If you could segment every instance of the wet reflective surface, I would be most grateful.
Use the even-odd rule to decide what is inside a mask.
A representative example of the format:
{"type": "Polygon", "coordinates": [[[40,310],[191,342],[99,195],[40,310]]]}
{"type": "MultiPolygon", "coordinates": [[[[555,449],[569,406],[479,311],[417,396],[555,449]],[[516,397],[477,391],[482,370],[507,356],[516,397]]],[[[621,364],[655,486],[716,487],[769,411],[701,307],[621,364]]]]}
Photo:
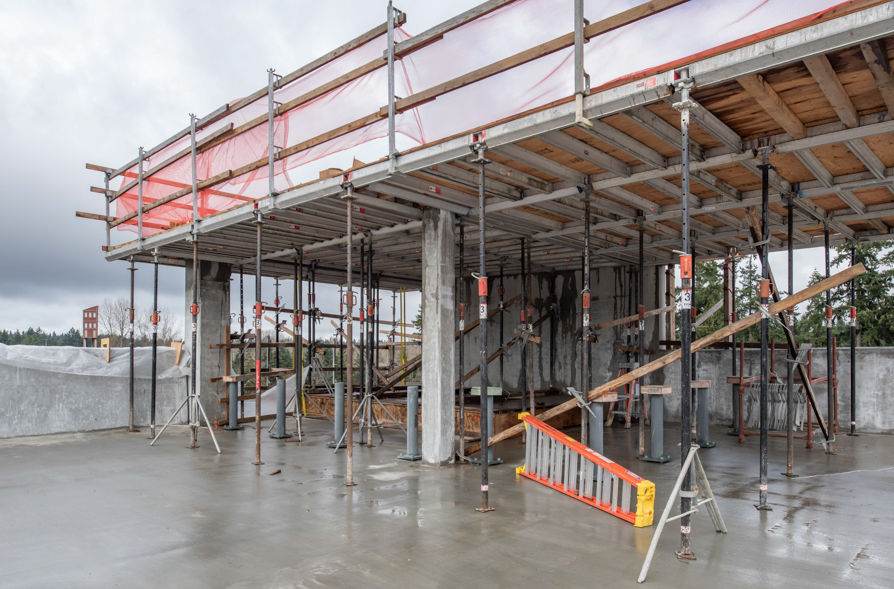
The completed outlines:
{"type": "MultiPolygon", "coordinates": [[[[492,513],[477,515],[479,474],[475,466],[432,468],[395,459],[405,446],[401,431],[385,430],[385,445],[355,448],[355,488],[343,487],[345,455],[324,447],[331,438],[329,422],[308,421],[305,443],[281,442],[262,436],[262,467],[253,467],[253,430],[218,433],[224,454],[217,456],[207,432],[200,435],[200,449],[189,451],[186,429],[176,428],[150,449],[146,435],[117,431],[0,441],[0,587],[355,587],[633,587],[655,527],[640,529],[515,474],[524,457],[520,440],[509,440],[496,448],[506,464],[490,468],[492,513]]],[[[692,519],[694,562],[681,563],[673,556],[679,540],[673,523],[666,528],[645,586],[660,587],[894,587],[894,509],[894,436],[839,437],[838,456],[828,456],[796,439],[795,468],[802,478],[784,478],[785,439],[770,439],[770,512],[756,512],[758,463],[756,436],[740,445],[721,428],[711,430],[718,447],[700,453],[730,533],[716,534],[704,509],[692,519]]],[[[679,464],[642,463],[635,459],[636,429],[606,429],[606,455],[657,484],[656,522],[670,490],[679,464]]],[[[666,450],[678,456],[678,425],[667,425],[666,450]]]]}

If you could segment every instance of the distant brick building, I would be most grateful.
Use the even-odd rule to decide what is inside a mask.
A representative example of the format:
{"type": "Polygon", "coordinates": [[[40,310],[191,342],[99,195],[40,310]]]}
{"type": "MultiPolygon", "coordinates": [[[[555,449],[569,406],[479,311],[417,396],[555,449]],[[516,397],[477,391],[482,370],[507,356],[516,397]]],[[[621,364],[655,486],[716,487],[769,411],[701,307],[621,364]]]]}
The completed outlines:
{"type": "Polygon", "coordinates": [[[82,333],[85,347],[95,347],[98,330],[98,306],[94,306],[83,311],[83,324],[82,333]]]}

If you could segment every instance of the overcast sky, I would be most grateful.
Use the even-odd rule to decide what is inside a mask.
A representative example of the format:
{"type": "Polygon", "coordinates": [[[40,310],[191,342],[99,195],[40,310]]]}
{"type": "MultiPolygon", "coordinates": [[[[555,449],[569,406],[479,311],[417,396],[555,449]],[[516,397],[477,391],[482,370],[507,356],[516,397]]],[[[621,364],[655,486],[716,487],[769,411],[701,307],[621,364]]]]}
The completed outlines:
{"type": "MultiPolygon", "coordinates": [[[[80,326],[80,311],[105,299],[126,296],[130,285],[125,262],[108,263],[103,258],[104,228],[101,222],[75,218],[75,210],[103,213],[102,196],[88,192],[91,185],[100,185],[101,174],[84,169],[85,162],[117,168],[134,157],[139,146],[151,147],[187,125],[190,111],[201,115],[266,85],[268,67],[287,73],[383,22],[386,3],[381,0],[228,2],[156,0],[152,2],[114,1],[54,2],[0,2],[0,110],[3,131],[0,146],[3,180],[0,189],[7,213],[0,216],[1,277],[0,282],[0,329],[24,329],[31,326],[57,332],[80,326]]],[[[476,0],[400,0],[399,7],[408,13],[407,32],[418,33],[480,2],[476,0]]],[[[160,305],[180,313],[183,308],[183,269],[161,268],[160,305]]],[[[804,285],[813,267],[822,264],[821,250],[796,252],[797,285],[804,285]]],[[[149,265],[137,273],[137,307],[149,307],[152,283],[149,265]]],[[[784,253],[772,257],[777,276],[786,276],[784,253]]]]}

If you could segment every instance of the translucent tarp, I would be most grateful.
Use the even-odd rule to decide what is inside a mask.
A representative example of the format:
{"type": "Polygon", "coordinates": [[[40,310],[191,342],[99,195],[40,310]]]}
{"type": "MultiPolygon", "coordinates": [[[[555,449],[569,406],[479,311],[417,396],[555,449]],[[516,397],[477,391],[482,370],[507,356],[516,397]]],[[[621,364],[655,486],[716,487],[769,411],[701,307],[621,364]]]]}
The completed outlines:
{"type": "MultiPolygon", "coordinates": [[[[60,346],[31,346],[19,345],[9,346],[0,344],[0,364],[21,368],[77,375],[129,378],[129,348],[112,348],[110,361],[106,362],[106,350],[102,348],[83,348],[60,346]]],[[[175,364],[176,348],[158,346],[157,351],[157,379],[180,378],[189,374],[190,356],[187,350],[182,350],[179,364],[175,364]]],[[[140,347],[134,349],[134,372],[136,378],[147,379],[151,378],[151,347],[140,347]]]]}
{"type": "MultiPolygon", "coordinates": [[[[585,66],[593,89],[685,63],[740,41],[749,42],[805,24],[805,19],[842,3],[838,0],[694,0],[590,40],[585,46],[585,66]]],[[[443,38],[399,59],[395,66],[396,94],[404,98],[535,47],[573,31],[573,0],[519,0],[444,34],[443,38]]],[[[573,96],[573,47],[568,47],[446,94],[396,116],[396,132],[418,145],[433,143],[458,134],[483,129],[492,124],[573,96]]],[[[274,118],[276,149],[294,147],[378,112],[387,102],[387,68],[383,66],[274,118]]],[[[263,123],[197,155],[197,179],[205,179],[259,160],[268,156],[267,95],[197,133],[197,142],[232,123],[236,127],[262,116],[263,123]]],[[[370,124],[344,134],[337,134],[277,162],[274,172],[277,191],[294,186],[299,167],[387,136],[388,120],[380,118],[370,124]]],[[[284,104],[373,61],[381,60],[388,41],[383,34],[274,92],[275,102],[284,104]]],[[[198,214],[201,218],[268,195],[268,169],[267,164],[199,193],[198,214]]],[[[144,205],[192,185],[191,157],[187,154],[143,182],[144,205]]],[[[144,236],[192,221],[191,193],[143,214],[144,236]]],[[[592,24],[641,4],[642,0],[586,0],[585,16],[592,24]]],[[[143,166],[146,171],[191,146],[187,136],[150,157],[143,166]]],[[[137,209],[137,187],[116,200],[116,216],[120,217],[137,209]]],[[[125,174],[117,190],[138,177],[136,166],[125,174]]],[[[137,218],[118,226],[120,230],[136,231],[137,218]]],[[[396,43],[411,38],[401,27],[395,33],[396,43]]],[[[299,182],[315,177],[302,168],[299,182]]]]}

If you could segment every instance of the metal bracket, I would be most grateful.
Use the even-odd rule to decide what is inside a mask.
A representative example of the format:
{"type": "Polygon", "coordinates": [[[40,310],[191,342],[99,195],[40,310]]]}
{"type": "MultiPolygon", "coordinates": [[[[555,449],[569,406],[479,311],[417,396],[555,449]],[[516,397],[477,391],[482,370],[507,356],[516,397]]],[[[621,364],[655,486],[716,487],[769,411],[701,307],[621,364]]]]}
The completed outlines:
{"type": "Polygon", "coordinates": [[[586,408],[591,415],[595,418],[601,420],[602,417],[596,415],[591,406],[592,402],[588,400],[585,401],[581,393],[572,387],[567,388],[568,393],[575,397],[578,402],[578,406],[586,408]]]}

